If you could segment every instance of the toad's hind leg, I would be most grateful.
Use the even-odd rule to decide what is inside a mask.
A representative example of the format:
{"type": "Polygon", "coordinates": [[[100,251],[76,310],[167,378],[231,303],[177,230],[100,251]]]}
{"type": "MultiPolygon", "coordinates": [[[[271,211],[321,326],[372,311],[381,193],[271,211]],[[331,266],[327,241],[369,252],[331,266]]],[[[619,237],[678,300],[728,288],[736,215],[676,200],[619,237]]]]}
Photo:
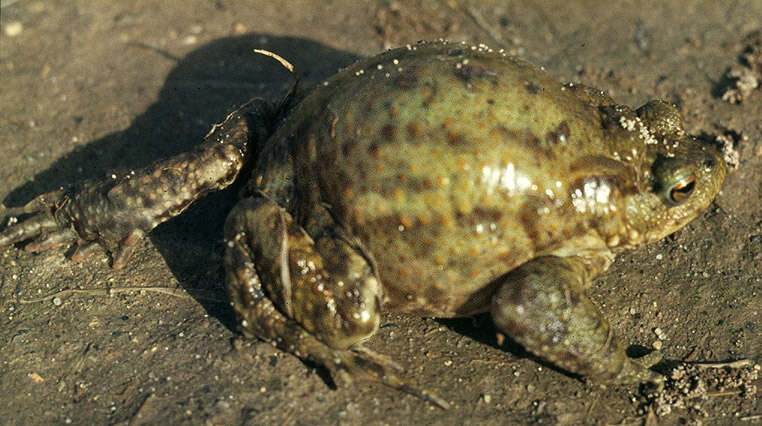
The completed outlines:
{"type": "Polygon", "coordinates": [[[328,227],[312,238],[294,220],[291,215],[270,199],[262,197],[242,200],[231,213],[226,223],[225,236],[227,244],[225,259],[227,287],[244,335],[265,340],[304,359],[310,359],[328,368],[336,384],[349,384],[354,379],[377,381],[446,407],[447,403],[435,394],[420,389],[399,375],[401,369],[388,358],[361,347],[361,342],[376,332],[380,319],[380,285],[366,259],[328,227]]]}
{"type": "Polygon", "coordinates": [[[78,186],[40,196],[24,207],[24,213],[31,214],[28,218],[0,232],[0,247],[30,240],[25,249],[34,252],[46,250],[59,246],[78,245],[72,259],[86,257],[97,244],[102,246],[114,256],[112,266],[116,269],[124,267],[142,238],[159,224],[183,212],[192,204],[210,193],[223,189],[233,182],[245,166],[253,162],[270,132],[268,124],[275,115],[274,109],[263,99],[253,99],[231,114],[208,133],[202,144],[192,151],[159,161],[142,169],[120,174],[104,180],[86,182],[78,186]]]}
{"type": "Polygon", "coordinates": [[[498,327],[533,353],[571,372],[606,382],[621,383],[644,382],[660,382],[663,378],[647,368],[659,359],[651,355],[637,360],[629,358],[608,324],[584,292],[594,273],[590,271],[592,264],[578,257],[567,257],[545,256],[533,260],[510,272],[494,297],[492,307],[492,317],[498,327]]]}

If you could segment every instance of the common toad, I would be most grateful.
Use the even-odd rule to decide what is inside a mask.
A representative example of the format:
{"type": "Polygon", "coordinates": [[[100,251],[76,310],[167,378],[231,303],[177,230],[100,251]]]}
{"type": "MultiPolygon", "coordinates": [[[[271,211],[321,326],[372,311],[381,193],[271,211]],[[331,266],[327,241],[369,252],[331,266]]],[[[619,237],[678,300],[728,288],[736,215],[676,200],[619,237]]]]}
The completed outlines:
{"type": "Polygon", "coordinates": [[[635,110],[617,104],[602,92],[581,86],[560,84],[534,66],[482,46],[431,42],[394,50],[360,61],[335,75],[300,101],[271,105],[260,99],[253,99],[213,128],[198,149],[122,176],[40,196],[24,209],[32,216],[0,233],[0,247],[31,239],[25,248],[34,252],[76,243],[74,258],[82,258],[100,244],[113,255],[113,268],[123,268],[141,239],[158,224],[182,212],[195,201],[240,179],[247,179],[225,226],[227,287],[244,336],[261,338],[290,353],[325,365],[339,383],[357,378],[373,379],[444,405],[446,401],[404,379],[392,361],[361,346],[378,329],[382,309],[438,317],[456,317],[489,311],[498,328],[537,355],[570,372],[609,382],[659,381],[647,364],[627,357],[622,345],[584,291],[610,265],[616,252],[665,237],[696,217],[717,196],[727,169],[718,153],[685,133],[681,116],[672,105],[654,100],[635,110]]]}

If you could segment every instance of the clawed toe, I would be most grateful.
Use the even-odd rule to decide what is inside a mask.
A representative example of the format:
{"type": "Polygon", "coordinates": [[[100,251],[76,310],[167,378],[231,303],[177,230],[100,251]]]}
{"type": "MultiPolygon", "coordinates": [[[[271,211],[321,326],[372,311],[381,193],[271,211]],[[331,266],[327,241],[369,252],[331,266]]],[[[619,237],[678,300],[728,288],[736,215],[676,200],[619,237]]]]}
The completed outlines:
{"type": "Polygon", "coordinates": [[[81,240],[77,242],[77,246],[70,258],[73,262],[78,262],[84,259],[92,254],[98,250],[98,244],[94,242],[88,242],[81,240]]]}
{"type": "Polygon", "coordinates": [[[53,191],[37,196],[23,207],[24,213],[34,213],[50,209],[60,203],[64,198],[66,191],[62,189],[53,191]]]}
{"type": "Polygon", "coordinates": [[[56,231],[58,226],[54,219],[50,216],[41,213],[21,222],[11,226],[0,233],[0,247],[18,243],[23,241],[40,238],[45,238],[46,234],[56,231]]]}
{"type": "Polygon", "coordinates": [[[70,244],[77,239],[77,233],[70,229],[61,229],[63,230],[58,230],[48,233],[43,233],[41,236],[25,246],[24,251],[35,253],[70,244]]]}
{"type": "Polygon", "coordinates": [[[357,347],[350,350],[340,352],[332,365],[326,364],[338,386],[344,386],[355,380],[378,382],[397,390],[417,397],[434,404],[443,409],[449,409],[449,403],[435,392],[421,388],[416,384],[402,376],[403,370],[401,366],[385,355],[379,354],[363,347],[357,347]]]}
{"type": "Polygon", "coordinates": [[[0,247],[6,246],[29,240],[34,240],[24,248],[27,252],[37,252],[72,242],[76,237],[73,231],[66,229],[61,229],[51,213],[51,208],[60,203],[66,193],[62,190],[58,190],[37,197],[25,205],[21,210],[25,214],[31,214],[32,216],[3,230],[0,234],[0,247]]]}

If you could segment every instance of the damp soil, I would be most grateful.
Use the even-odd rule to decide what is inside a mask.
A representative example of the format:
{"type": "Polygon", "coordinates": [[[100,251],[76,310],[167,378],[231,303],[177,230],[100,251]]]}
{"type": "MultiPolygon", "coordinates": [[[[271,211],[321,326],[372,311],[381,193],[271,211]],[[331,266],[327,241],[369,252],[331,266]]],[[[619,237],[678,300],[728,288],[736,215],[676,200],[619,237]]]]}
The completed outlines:
{"type": "Polygon", "coordinates": [[[276,100],[289,88],[290,76],[272,61],[252,53],[252,48],[268,49],[292,61],[308,88],[360,57],[419,40],[444,38],[498,47],[540,65],[558,79],[604,88],[620,102],[636,106],[656,97],[678,104],[691,134],[725,145],[736,164],[714,204],[691,224],[662,241],[621,256],[591,290],[593,298],[634,354],[659,345],[666,361],[659,368],[672,379],[661,393],[638,386],[601,386],[585,382],[532,358],[508,338],[501,345],[487,316],[450,320],[388,315],[369,347],[392,356],[407,368],[409,377],[441,394],[453,407],[447,411],[380,385],[362,384],[336,389],[322,369],[260,343],[239,339],[223,286],[221,224],[235,200],[232,190],[215,194],[155,230],[123,271],[112,271],[103,252],[77,263],[67,261],[65,248],[34,256],[14,246],[0,251],[0,410],[3,424],[528,424],[756,424],[762,422],[759,372],[754,367],[703,369],[682,362],[760,361],[762,316],[762,90],[755,88],[755,32],[762,29],[761,1],[614,2],[312,1],[99,2],[93,1],[2,1],[0,44],[0,216],[4,217],[39,194],[88,179],[105,179],[115,170],[139,168],[195,146],[214,123],[253,96],[276,100]]]}

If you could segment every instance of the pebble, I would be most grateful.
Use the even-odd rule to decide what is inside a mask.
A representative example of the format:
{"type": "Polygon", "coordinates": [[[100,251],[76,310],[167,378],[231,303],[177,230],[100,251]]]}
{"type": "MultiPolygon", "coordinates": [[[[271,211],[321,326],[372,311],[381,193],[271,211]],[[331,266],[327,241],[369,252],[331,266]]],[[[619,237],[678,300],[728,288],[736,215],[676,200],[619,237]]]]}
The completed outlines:
{"type": "Polygon", "coordinates": [[[655,335],[657,336],[659,340],[666,340],[667,338],[666,334],[664,332],[661,328],[658,327],[653,330],[655,335]]]}
{"type": "Polygon", "coordinates": [[[6,24],[4,29],[5,31],[6,36],[10,37],[14,37],[19,35],[23,30],[23,25],[21,22],[15,21],[7,24],[6,24]]]}

